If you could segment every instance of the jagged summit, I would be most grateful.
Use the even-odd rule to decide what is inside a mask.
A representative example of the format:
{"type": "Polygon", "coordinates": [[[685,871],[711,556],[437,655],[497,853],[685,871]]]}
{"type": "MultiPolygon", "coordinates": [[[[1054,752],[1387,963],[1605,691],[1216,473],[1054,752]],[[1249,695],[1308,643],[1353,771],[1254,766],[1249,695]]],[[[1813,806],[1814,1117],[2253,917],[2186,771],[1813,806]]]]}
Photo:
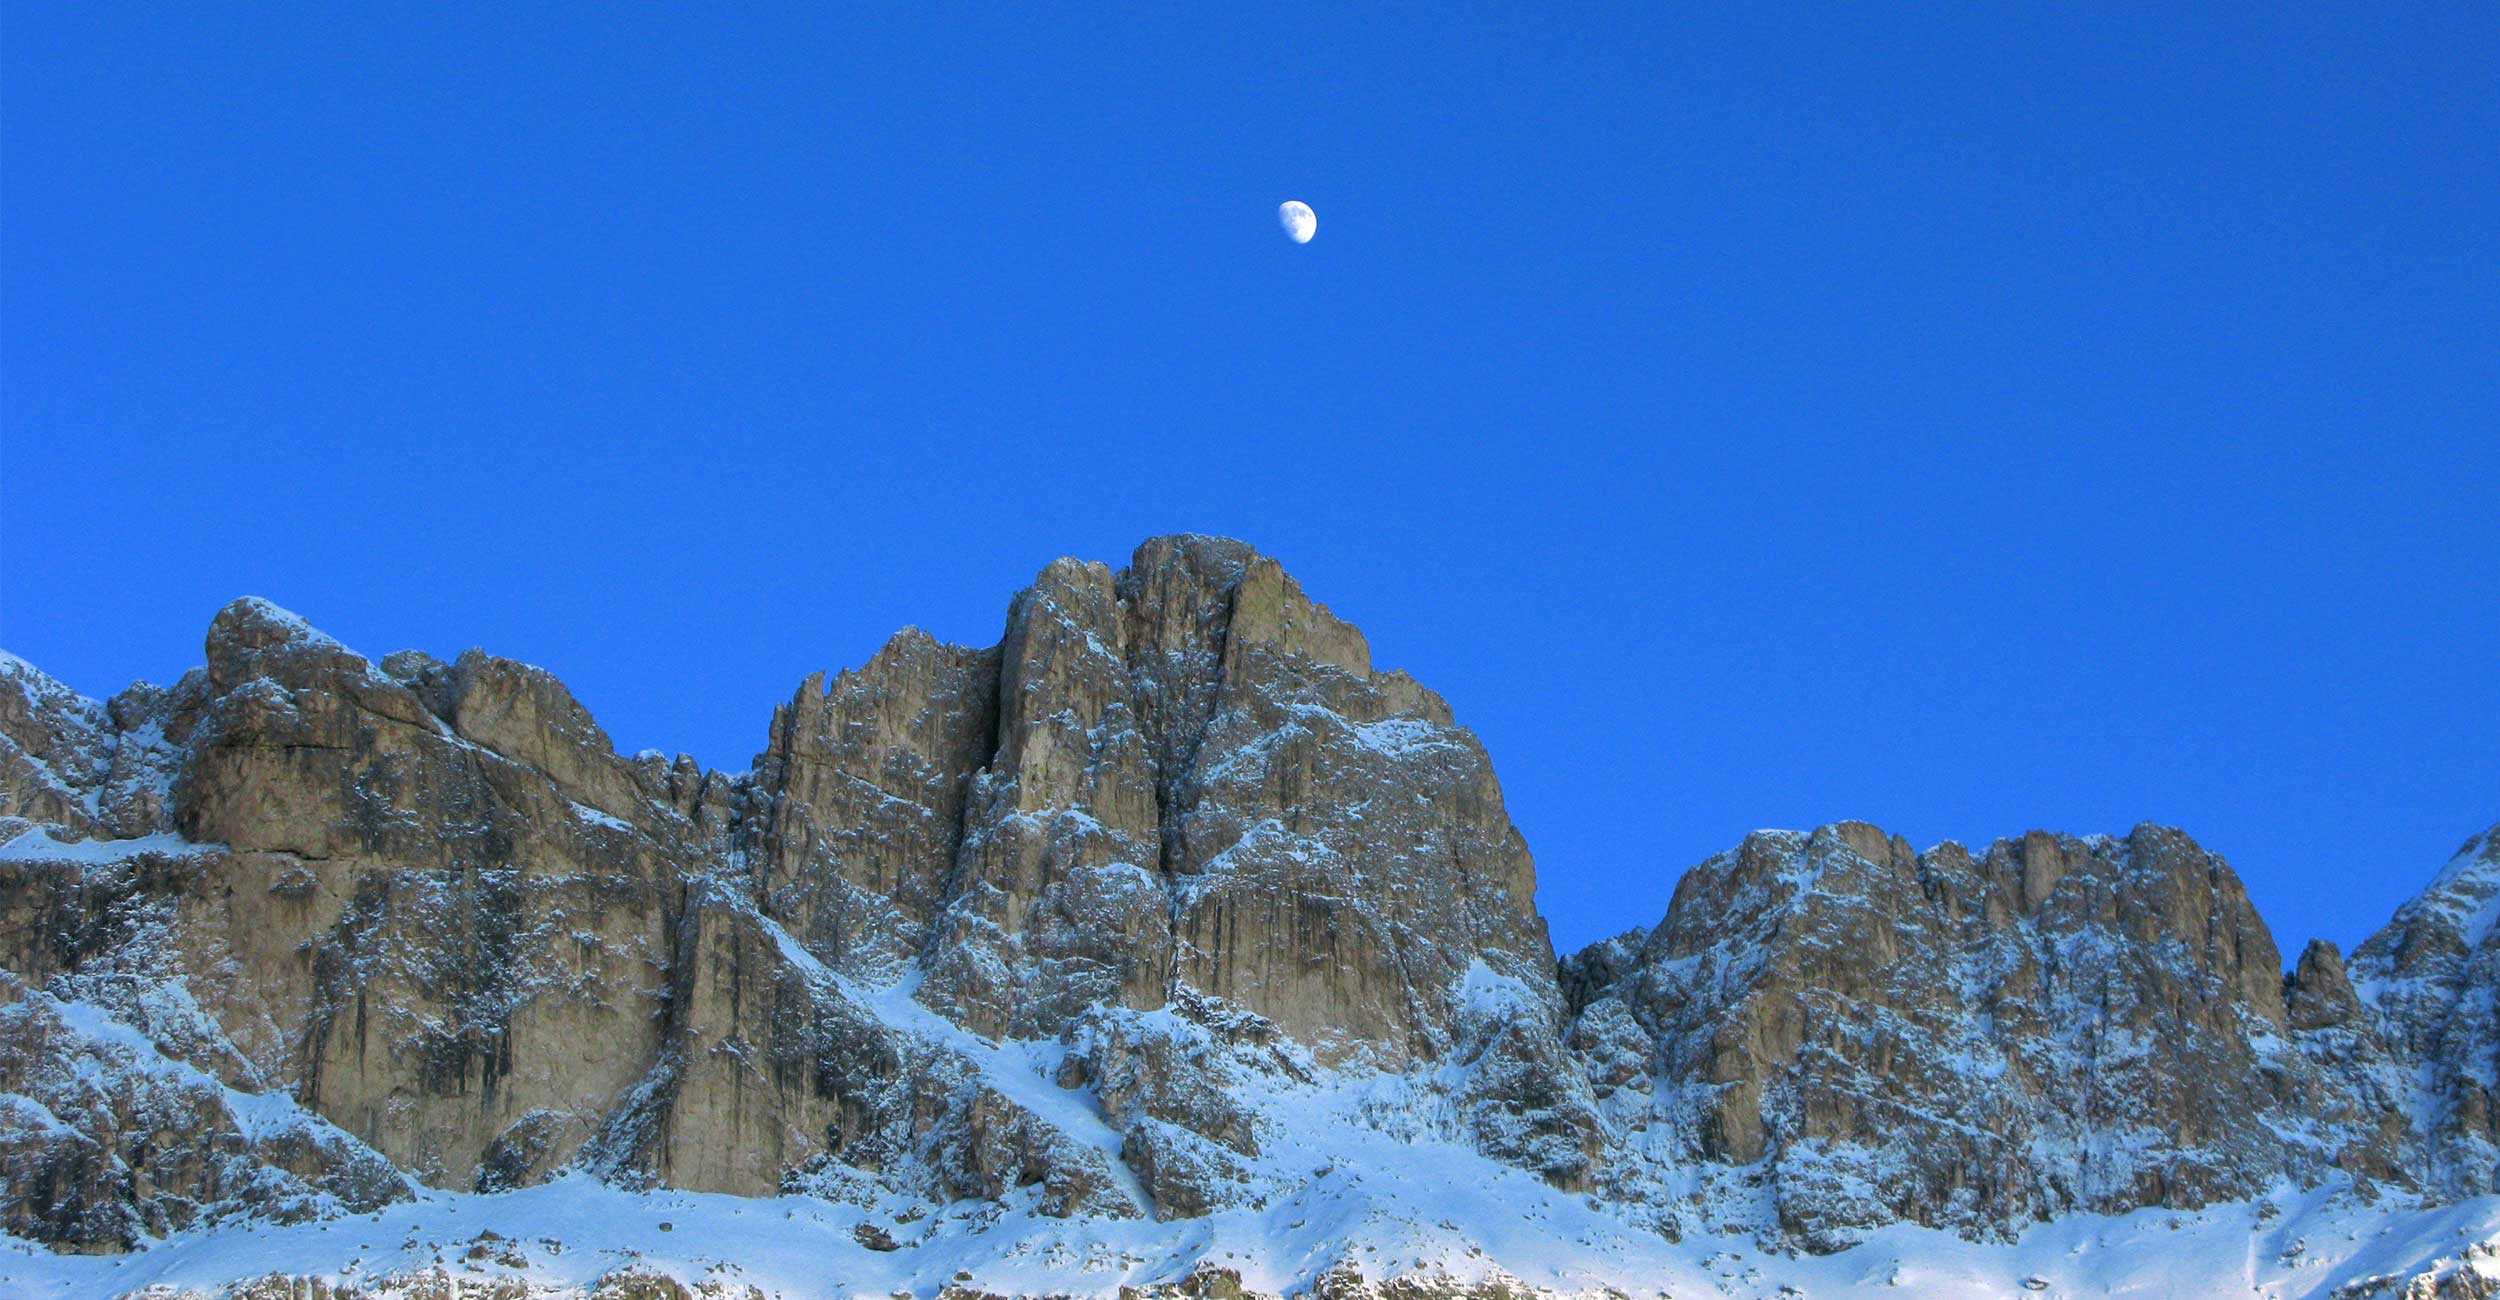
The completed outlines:
{"type": "Polygon", "coordinates": [[[2486,942],[2500,922],[2500,825],[2468,838],[2422,893],[2400,907],[2389,927],[2364,946],[2391,961],[2399,960],[2404,950],[2440,948],[2471,951],[2486,942]]]}
{"type": "Polygon", "coordinates": [[[1974,852],[1950,841],[1921,854],[1872,825],[1847,821],[1809,832],[1764,832],[1685,874],[1665,919],[1643,936],[1601,944],[1566,963],[1566,983],[1580,990],[1574,1044],[1608,1065],[1598,1081],[1603,1104],[1625,1123],[1670,1119],[1682,1139],[1653,1169],[1618,1164],[1618,1175],[1662,1178],[1682,1161],[1769,1180],[1782,1224],[1806,1242],[1843,1245],[1876,1224],[1904,1219],[1986,1234],[2067,1212],[2251,1198],[2282,1178],[2314,1183],[2335,1169],[2380,1179],[2398,1172],[2397,1147],[2368,1123],[2346,1083],[2296,1052],[2287,1038],[2279,951],[2228,865],[2177,830],[2146,824],[2119,838],[2030,833],[1974,852]]]}
{"type": "Polygon", "coordinates": [[[2425,1144],[2421,1162],[2428,1177],[2458,1193],[2484,1194],[2500,1189],[2500,1022],[2492,1014],[2500,981],[2500,825],[2468,839],[2422,894],[2400,907],[2391,923],[2355,949],[2349,967],[2351,987],[2374,1013],[2370,1020],[2386,1043],[2395,1072],[2379,1086],[2393,1105],[2403,1107],[2425,1144]]]}
{"type": "MultiPolygon", "coordinates": [[[[996,645],[961,647],[906,628],[861,666],[804,677],[744,773],[650,752],[626,758],[555,675],[483,652],[365,658],[266,600],[234,601],[210,623],[201,670],[97,704],[14,659],[0,660],[0,1227],[59,1248],[123,1250],[239,1217],[287,1220],[593,1177],[614,1188],[812,1197],[933,1261],[1058,1220],[1170,1243],[1178,1220],[1269,1234],[1245,1277],[1311,1280],[1384,1244],[1489,1278],[1486,1245],[1568,1219],[1584,1246],[1532,1257],[1547,1278],[1638,1278],[1688,1240],[1835,1252],[1914,1224],[1991,1242],[2073,1214],[2208,1207],[2284,1194],[2433,1202],[2491,1191],[2500,853],[2482,836],[2352,959],[2312,944],[2292,974],[2228,865],[2175,828],[1912,848],[1867,822],[1759,833],[1686,872],[1664,917],[1557,962],[1534,906],[1535,870],[1481,746],[1437,694],[1374,666],[1366,639],[1245,542],[1187,535],[1145,541],[1125,567],[1057,559],[1008,602],[996,645]]],[[[1114,1279],[1173,1281],[1209,1257],[1182,1250],[1114,1279]]]]}

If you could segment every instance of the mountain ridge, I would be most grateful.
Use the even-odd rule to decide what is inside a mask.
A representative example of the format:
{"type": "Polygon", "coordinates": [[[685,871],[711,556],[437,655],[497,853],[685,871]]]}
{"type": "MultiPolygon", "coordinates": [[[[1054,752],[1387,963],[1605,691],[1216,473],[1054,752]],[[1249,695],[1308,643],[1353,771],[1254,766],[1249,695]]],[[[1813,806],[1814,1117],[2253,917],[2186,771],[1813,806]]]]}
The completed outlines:
{"type": "MultiPolygon", "coordinates": [[[[978,1204],[1047,1222],[1223,1223],[1310,1198],[1331,1144],[1356,1131],[1518,1174],[1651,1241],[1739,1240],[1837,1258],[1903,1226],[2003,1244],[2064,1218],[2259,1203],[2300,1188],[2411,1213],[2493,1193],[2500,837],[2480,835],[2352,958],[2314,941],[2289,968],[2228,864],[2172,827],[1913,849],[1866,822],[1760,833],[1685,873],[1662,919],[1559,957],[1533,904],[1536,872],[1481,745],[1429,688],[1373,666],[1366,639],[1244,542],[1188,536],[1149,539],[1125,567],[1054,560],[1013,600],[997,647],[956,647],[908,627],[859,668],[806,677],[744,772],[616,750],[554,674],[486,654],[361,656],[265,599],[233,601],[211,622],[204,668],[96,703],[12,657],[0,661],[0,1030],[18,1049],[0,1075],[1,1225],[57,1250],[131,1250],[236,1224],[371,1213],[588,1175],[655,1194],[803,1195],[884,1217],[978,1204]]],[[[1360,1232],[1281,1273],[1306,1286],[1359,1256],[1360,1232]]]]}

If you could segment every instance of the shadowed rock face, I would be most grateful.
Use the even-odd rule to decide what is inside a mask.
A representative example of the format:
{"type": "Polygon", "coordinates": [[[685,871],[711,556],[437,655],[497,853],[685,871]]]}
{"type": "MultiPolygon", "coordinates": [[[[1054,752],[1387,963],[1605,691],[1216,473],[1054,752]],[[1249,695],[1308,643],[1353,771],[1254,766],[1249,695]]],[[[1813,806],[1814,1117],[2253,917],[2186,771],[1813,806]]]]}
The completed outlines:
{"type": "Polygon", "coordinates": [[[2422,1158],[2427,1178],[2460,1196],[2500,1191],[2500,1015],[2495,1015],[2495,993],[2500,990],[2500,826],[2469,839],[2423,893],[2399,909],[2391,923],[2354,951],[2347,985],[2371,1010],[2396,1077],[2381,1090],[2410,1102],[2424,1141],[2422,1158]],[[2417,1079],[2426,1082],[2408,1098],[2404,1084],[2417,1079]]]}
{"type": "Polygon", "coordinates": [[[434,1187],[510,1188],[570,1167],[692,1190],[993,1199],[1056,1214],[1189,1216],[1264,1198],[1262,1094],[1323,1079],[1395,1079],[1374,1119],[1411,1140],[1457,1141],[1665,1229],[1767,1211],[1772,1231],[1817,1248],[1904,1218],[1985,1234],[2066,1209],[2195,1204],[2343,1172],[2445,1195],[2493,1186],[2493,852],[2483,840],[2350,963],[2314,944],[2291,974],[2228,867],[2174,830],[1912,850],[1862,823],[1758,836],[1691,871],[1662,923],[1556,963],[1533,903],[1535,872],[1482,748],[1441,699],[1401,673],[1375,671],[1364,637],[1243,543],[1183,536],[1147,541],[1124,569],[1061,559],[1010,602],[998,646],[970,650],[907,629],[859,669],[810,677],[772,719],[750,772],[707,772],[687,757],[624,756],[553,675],[481,652],[364,658],[265,601],[236,601],[211,624],[203,669],[96,705],[13,658],[0,663],[0,1027],[25,1063],[0,1072],[5,1227],[71,1247],[113,1248],[220,1213],[322,1213],[434,1187]],[[111,1062],[83,1072],[34,1069],[36,1058],[111,1062]]]}
{"type": "Polygon", "coordinates": [[[13,835],[36,823],[57,826],[73,834],[93,834],[103,819],[99,798],[113,750],[113,727],[107,711],[11,656],[0,654],[0,831],[13,835]]]}
{"type": "MultiPolygon", "coordinates": [[[[2122,838],[2030,834],[1974,853],[1951,842],[1921,854],[1865,823],[1841,823],[1807,834],[1766,831],[1686,874],[1661,925],[1591,949],[1565,964],[1578,1015],[1571,1036],[1613,1119],[1663,1128],[1668,1160],[1747,1170],[1750,1185],[1766,1186],[1781,1224],[1808,1245],[1846,1245],[1862,1228],[1905,1219],[1984,1234],[2070,1211],[2189,1206],[2258,1195],[2279,1178],[2310,1184],[2335,1169],[2370,1178],[2403,1178],[2411,1167],[2407,1134],[2375,1089],[2379,1046],[2349,1028],[2368,1019],[2329,947],[2314,948],[2287,983],[2276,946],[2229,866],[2176,830],[2144,825],[2122,838]]],[[[1626,1181],[1658,1173],[1629,1163],[1616,1171],[1626,1181]]]]}

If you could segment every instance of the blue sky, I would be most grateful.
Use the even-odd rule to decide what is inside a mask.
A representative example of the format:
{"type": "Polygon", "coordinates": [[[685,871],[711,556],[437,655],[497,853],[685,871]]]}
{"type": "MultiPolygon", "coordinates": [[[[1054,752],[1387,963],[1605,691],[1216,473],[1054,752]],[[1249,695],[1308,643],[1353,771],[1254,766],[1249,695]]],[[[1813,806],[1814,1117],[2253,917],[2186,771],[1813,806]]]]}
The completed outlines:
{"type": "Polygon", "coordinates": [[[1940,6],[1913,15],[1829,8],[1169,6],[1139,13],[996,6],[795,6],[723,16],[618,8],[20,6],[0,44],[0,642],[95,695],[183,671],[220,603],[265,594],[365,649],[485,647],[555,668],[629,750],[652,745],[742,767],[804,673],[859,663],[900,625],[990,644],[1010,593],[1061,553],[1119,561],[1147,534],[1195,529],[1252,539],[1451,702],[1492,748],[1563,946],[1657,918],[1681,869],[1758,827],[1868,818],[1918,841],[2176,822],[2234,860],[2289,951],[2307,934],[2357,940],[2500,807],[2500,26],[2479,6],[1940,6]],[[1296,248],[1273,223],[1286,197],[1318,209],[1319,238],[1296,248]]]}

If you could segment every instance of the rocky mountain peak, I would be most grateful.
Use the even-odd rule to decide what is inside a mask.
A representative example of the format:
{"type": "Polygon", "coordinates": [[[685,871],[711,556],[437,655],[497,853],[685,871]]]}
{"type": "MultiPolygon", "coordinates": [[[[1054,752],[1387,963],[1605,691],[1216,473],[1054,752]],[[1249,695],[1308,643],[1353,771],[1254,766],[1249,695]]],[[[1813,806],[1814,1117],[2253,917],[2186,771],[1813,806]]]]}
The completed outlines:
{"type": "Polygon", "coordinates": [[[0,651],[0,834],[38,823],[85,831],[95,826],[100,810],[90,795],[101,785],[109,758],[110,720],[106,710],[18,657],[0,651]]]}
{"type": "Polygon", "coordinates": [[[2330,941],[2313,939],[2304,947],[2293,972],[2286,978],[2284,1000],[2289,1027],[2305,1032],[2356,1024],[2367,1012],[2351,982],[2340,950],[2330,941]]]}
{"type": "Polygon", "coordinates": [[[267,600],[234,601],[210,623],[203,669],[96,704],[16,659],[0,657],[0,1206],[9,1231],[67,1248],[118,1249],[234,1216],[311,1217],[390,1204],[421,1188],[499,1192],[581,1174],[621,1187],[821,1198],[902,1225],[957,1213],[1096,1219],[1308,1215],[1314,1188],[1492,1180],[1516,1199],[1673,1239],[1746,1233],[1781,1250],[1837,1251],[1902,1222],[1996,1240],[2058,1215],[2204,1207],[2300,1187],[2438,1201],[2495,1189],[2500,833],[2479,836],[2352,958],[2311,942],[2291,972],[2229,863],[2173,827],[1915,847],[1867,821],[1758,832],[1685,871],[1663,916],[1557,962],[1534,904],[1537,871],[1482,747],[1437,694],[1374,661],[1365,636],[1244,542],[1179,535],[1145,541],[1124,567],[1062,558],[1006,603],[996,644],[967,648],[906,628],[855,668],[809,674],[772,716],[750,771],[716,772],[654,752],[627,758],[555,674],[473,649],[447,663],[411,650],[369,661],[267,600]]]}
{"type": "Polygon", "coordinates": [[[210,690],[220,694],[231,692],[247,683],[263,679],[285,682],[307,681],[323,673],[364,673],[369,667],[365,660],[300,616],[260,597],[243,597],[227,604],[212,619],[206,637],[206,668],[210,690]]]}
{"type": "Polygon", "coordinates": [[[2500,1027],[2490,1013],[2500,981],[2500,826],[2468,839],[2422,893],[2402,906],[2387,926],[2355,949],[2349,968],[2353,984],[2372,1012],[2392,1073],[2424,1082],[2413,1090],[2396,1081],[2380,1088],[2406,1110],[2431,1179],[2469,1194],[2500,1190],[2500,1027]]]}
{"type": "Polygon", "coordinates": [[[1591,1065],[1609,1119],[1673,1134],[1654,1166],[1617,1165],[1616,1178],[1664,1181],[1697,1160],[1714,1195],[1739,1200],[1765,1171],[1781,1223],[1805,1242],[1838,1247],[1865,1228],[1903,1218],[1988,1232],[2066,1211],[2195,1204],[2253,1194],[2286,1174],[2313,1179],[2326,1164],[2381,1167],[2387,1156],[2376,1132],[2354,1131],[2325,1146],[2282,1138],[2338,1087],[2331,1077],[2283,1050],[2282,973],[2276,946],[2229,866],[2176,829],[2145,825],[2118,839],[2031,833],[1973,852],[1950,842],[1921,853],[1867,823],[1837,823],[1809,832],[1762,832],[1686,873],[1664,919],[1644,936],[1602,944],[1566,963],[1566,981],[1584,990],[1572,1041],[1591,1065]]]}
{"type": "Polygon", "coordinates": [[[2464,961],[2490,941],[2496,927],[2500,927],[2500,826],[2468,838],[2421,893],[2401,907],[2388,927],[2355,952],[2355,957],[2377,974],[2393,975],[2400,971],[2413,976],[2452,979],[2461,974],[2464,961]]]}

